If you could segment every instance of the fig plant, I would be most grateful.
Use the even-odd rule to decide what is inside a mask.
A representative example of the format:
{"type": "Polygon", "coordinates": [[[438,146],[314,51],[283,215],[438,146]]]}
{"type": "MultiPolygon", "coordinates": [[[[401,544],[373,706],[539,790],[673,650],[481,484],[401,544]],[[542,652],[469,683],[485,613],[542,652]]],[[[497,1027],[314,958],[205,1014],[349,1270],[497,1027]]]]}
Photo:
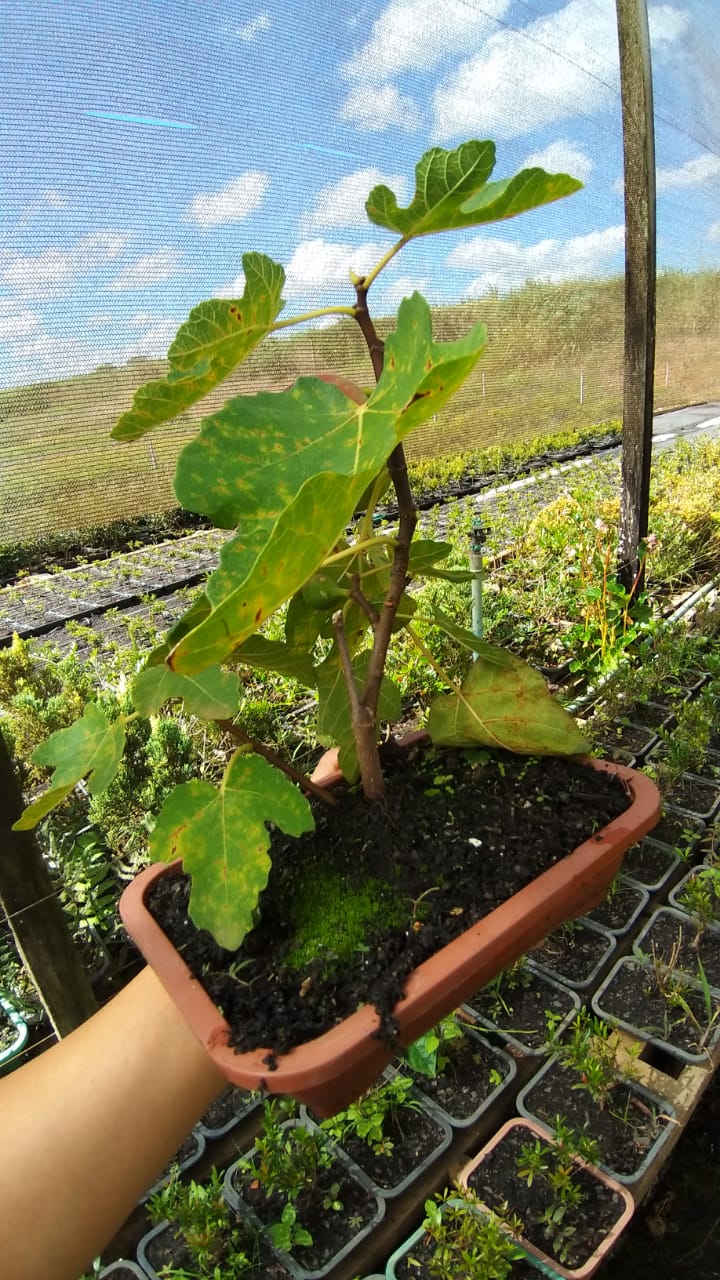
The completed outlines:
{"type": "MultiPolygon", "coordinates": [[[[305,794],[319,790],[238,725],[239,668],[250,667],[292,676],[318,692],[318,738],[338,745],[340,766],[348,779],[359,780],[369,801],[382,797],[384,786],[378,746],[380,721],[394,722],[400,715],[400,691],[384,672],[392,636],[403,628],[432,665],[436,665],[412,623],[421,605],[407,587],[414,579],[471,577],[444,565],[452,547],[430,539],[414,539],[417,520],[402,444],[412,431],[438,413],[472,373],[487,343],[481,322],[455,341],[435,342],[429,305],[417,291],[401,302],[392,331],[383,343],[367,304],[372,285],[400,250],[419,237],[488,225],[567,196],[583,185],[572,177],[529,167],[502,181],[489,181],[496,161],[493,142],[473,140],[453,150],[430,149],[416,165],[416,190],[406,208],[384,184],[371,190],[365,206],[370,221],[393,235],[392,244],[367,275],[349,274],[355,300],[281,319],[284,268],[260,252],[243,254],[244,292],[238,300],[211,299],[194,308],[170,347],[168,375],[142,386],[112,431],[114,440],[134,440],[182,413],[217,387],[269,334],[322,317],[352,317],[362,332],[377,383],[364,391],[341,376],[301,377],[287,390],[234,396],[202,421],[198,436],[180,451],[174,489],[182,506],[231,531],[203,593],[147,660],[131,686],[133,711],[111,720],[98,703],[89,703],[77,723],[54,734],[34,752],[33,763],[55,768],[49,788],[27,808],[16,826],[31,828],[84,779],[91,794],[108,787],[123,757],[126,725],[136,716],[154,717],[169,700],[182,699],[188,714],[219,721],[238,742],[219,787],[199,778],[180,784],[164,802],[149,843],[154,860],[181,859],[192,880],[190,916],[228,948],[240,946],[269,873],[269,822],[296,837],[312,829],[313,819],[305,794]],[[376,528],[372,515],[389,486],[393,486],[399,514],[396,529],[376,528]],[[284,610],[284,640],[269,639],[261,627],[276,612],[284,610]]],[[[431,620],[476,656],[462,685],[443,675],[448,690],[430,707],[428,729],[434,744],[478,744],[534,754],[576,754],[587,746],[574,721],[548,693],[543,678],[514,655],[484,642],[436,609],[431,620]]]]}

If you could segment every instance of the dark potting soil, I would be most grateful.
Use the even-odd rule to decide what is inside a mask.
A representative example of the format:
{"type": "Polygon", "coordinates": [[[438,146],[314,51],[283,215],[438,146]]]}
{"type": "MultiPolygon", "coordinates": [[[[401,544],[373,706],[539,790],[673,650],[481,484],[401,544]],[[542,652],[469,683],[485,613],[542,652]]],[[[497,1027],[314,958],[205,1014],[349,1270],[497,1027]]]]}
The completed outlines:
{"type": "Polygon", "coordinates": [[[449,1131],[437,1122],[423,1110],[406,1107],[397,1107],[386,1119],[383,1126],[383,1137],[389,1141],[385,1152],[376,1153],[363,1139],[351,1134],[341,1140],[340,1146],[382,1191],[390,1191],[397,1187],[421,1167],[423,1163],[439,1152],[449,1131]]]}
{"type": "Polygon", "coordinates": [[[664,805],[660,820],[652,832],[652,839],[683,852],[686,857],[695,846],[705,826],[703,820],[691,815],[673,809],[669,806],[664,805]]]}
{"type": "Polygon", "coordinates": [[[709,992],[710,1007],[709,1016],[704,994],[697,986],[692,987],[685,982],[680,972],[668,976],[665,995],[661,989],[653,966],[627,958],[619,965],[609,984],[593,1001],[593,1007],[604,1016],[618,1019],[636,1029],[642,1037],[650,1037],[695,1056],[701,1061],[720,1033],[720,997],[709,992]]]}
{"type": "Polygon", "coordinates": [[[228,1085],[202,1116],[201,1123],[204,1128],[210,1132],[222,1129],[234,1119],[239,1117],[248,1107],[252,1106],[257,1095],[239,1086],[228,1085]]]}
{"type": "Polygon", "coordinates": [[[670,847],[645,839],[632,847],[626,855],[623,866],[627,874],[649,889],[655,888],[662,883],[673,867],[679,865],[678,855],[670,847]]]}
{"type": "Polygon", "coordinates": [[[446,1112],[450,1119],[461,1122],[470,1118],[510,1073],[511,1066],[506,1057],[500,1054],[480,1036],[468,1030],[460,1039],[452,1041],[443,1049],[449,1059],[443,1070],[433,1078],[407,1069],[414,1078],[419,1089],[446,1112]]]}
{"type": "Polygon", "coordinates": [[[260,900],[260,922],[235,953],[221,948],[207,931],[197,930],[188,918],[189,878],[177,873],[162,877],[148,896],[147,906],[232,1027],[231,1043],[241,1051],[265,1046],[277,1053],[320,1035],[365,1003],[373,1003],[382,1017],[383,1031],[392,1042],[392,1010],[401,997],[409,972],[628,808],[629,798],[616,777],[558,758],[536,760],[500,753],[487,764],[471,764],[463,752],[436,752],[419,746],[400,752],[392,742],[383,753],[388,791],[382,803],[367,803],[358,788],[338,787],[336,805],[315,804],[316,832],[297,841],[273,833],[270,881],[260,900]],[[286,962],[295,940],[297,903],[316,890],[318,915],[328,912],[326,886],[333,885],[342,910],[369,882],[373,882],[373,901],[385,903],[401,922],[367,931],[362,945],[340,962],[329,948],[301,968],[286,962]]]}
{"type": "Polygon", "coordinates": [[[655,957],[663,963],[690,976],[697,981],[701,977],[700,965],[711,986],[720,987],[720,929],[712,926],[704,929],[691,918],[684,919],[678,914],[669,910],[659,910],[653,918],[650,927],[637,944],[640,950],[649,958],[655,957]]]}
{"type": "MultiPolygon", "coordinates": [[[[314,1242],[310,1245],[294,1245],[291,1255],[303,1269],[314,1270],[327,1266],[336,1254],[342,1251],[374,1218],[379,1210],[377,1200],[354,1178],[340,1161],[336,1161],[327,1169],[318,1169],[310,1201],[306,1195],[299,1196],[294,1202],[297,1213],[297,1222],[309,1232],[314,1242]],[[323,1206],[323,1200],[341,1203],[342,1209],[323,1206]]],[[[232,1176],[233,1186],[238,1196],[250,1207],[265,1226],[279,1222],[287,1202],[284,1196],[279,1193],[267,1194],[254,1176],[236,1167],[232,1176]]]]}
{"type": "Polygon", "coordinates": [[[644,900],[644,896],[641,890],[625,882],[616,882],[602,903],[589,914],[589,918],[614,933],[624,933],[644,900]]]}
{"type": "MultiPolygon", "coordinates": [[[[407,1255],[395,1263],[395,1274],[398,1280],[436,1280],[439,1273],[437,1269],[431,1269],[431,1265],[436,1249],[434,1243],[427,1237],[422,1237],[409,1251],[407,1255]]],[[[507,1280],[538,1280],[538,1271],[526,1262],[520,1260],[512,1264],[507,1274],[507,1280]]],[[[467,1267],[452,1272],[453,1280],[476,1280],[478,1274],[471,1261],[467,1267]]]]}
{"type": "Polygon", "coordinates": [[[552,1128],[559,1114],[577,1131],[585,1129],[598,1142],[599,1160],[612,1173],[628,1177],[636,1173],[654,1143],[668,1124],[673,1124],[659,1099],[656,1103],[634,1089],[631,1082],[618,1081],[603,1101],[595,1101],[587,1089],[582,1087],[578,1074],[556,1063],[536,1080],[524,1095],[524,1105],[537,1121],[552,1128]]]}
{"type": "MultiPolygon", "coordinates": [[[[238,1232],[227,1232],[226,1248],[218,1247],[217,1261],[222,1275],[222,1259],[226,1252],[233,1250],[243,1251],[256,1262],[249,1270],[243,1273],[243,1280],[292,1280],[291,1274],[276,1257],[267,1243],[254,1232],[242,1226],[238,1232]]],[[[147,1244],[146,1251],[148,1260],[156,1272],[163,1274],[163,1268],[172,1268],[172,1271],[193,1276],[198,1275],[196,1259],[186,1244],[183,1235],[176,1235],[172,1227],[168,1226],[164,1231],[160,1232],[147,1244]]]]}
{"type": "Polygon", "coordinates": [[[571,922],[552,933],[541,945],[530,952],[531,959],[572,985],[584,986],[589,982],[598,967],[615,947],[611,936],[591,929],[581,923],[571,922]]]}
{"type": "Polygon", "coordinates": [[[529,1051],[534,1052],[541,1050],[548,1040],[547,1014],[552,1013],[562,1019],[580,1007],[578,998],[571,992],[528,966],[523,968],[511,984],[507,980],[498,985],[494,983],[472,997],[469,1003],[480,1015],[529,1051]]]}
{"type": "Polygon", "coordinates": [[[566,1250],[562,1259],[558,1257],[541,1221],[543,1213],[554,1204],[553,1192],[544,1178],[535,1176],[531,1186],[518,1176],[517,1169],[523,1146],[536,1144],[534,1131],[517,1128],[509,1131],[485,1157],[469,1177],[468,1184],[484,1204],[504,1216],[516,1214],[523,1224],[523,1237],[537,1248],[569,1268],[580,1268],[600,1245],[624,1211],[624,1203],[616,1192],[579,1164],[571,1179],[581,1190],[580,1204],[568,1207],[561,1224],[561,1230],[569,1229],[564,1241],[566,1250]]]}
{"type": "Polygon", "coordinates": [[[717,784],[689,774],[683,774],[672,785],[666,796],[680,809],[688,810],[702,818],[710,814],[720,799],[720,789],[717,784]]]}

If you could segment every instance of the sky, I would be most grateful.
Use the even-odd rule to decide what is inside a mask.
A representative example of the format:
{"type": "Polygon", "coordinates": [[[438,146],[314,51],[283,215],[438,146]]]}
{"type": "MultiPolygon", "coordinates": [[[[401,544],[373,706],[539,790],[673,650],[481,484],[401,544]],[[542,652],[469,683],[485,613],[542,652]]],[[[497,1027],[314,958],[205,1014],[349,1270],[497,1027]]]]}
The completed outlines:
{"type": "MultiPolygon", "coordinates": [[[[429,146],[453,147],[471,137],[497,142],[496,179],[533,164],[582,179],[586,187],[571,198],[482,230],[420,239],[397,256],[370,291],[374,313],[386,314],[417,287],[435,304],[518,288],[528,279],[554,281],[619,274],[623,267],[622,150],[615,0],[176,0],[2,0],[0,68],[0,387],[66,377],[139,355],[163,356],[179,324],[202,298],[242,294],[242,253],[259,249],[283,264],[287,275],[283,318],[318,307],[352,304],[348,270],[367,271],[394,240],[367,220],[362,204],[373,185],[385,181],[406,204],[414,192],[414,164],[429,146]]],[[[670,0],[649,5],[653,53],[658,179],[658,266],[689,271],[720,267],[720,29],[714,0],[670,0]]]]}

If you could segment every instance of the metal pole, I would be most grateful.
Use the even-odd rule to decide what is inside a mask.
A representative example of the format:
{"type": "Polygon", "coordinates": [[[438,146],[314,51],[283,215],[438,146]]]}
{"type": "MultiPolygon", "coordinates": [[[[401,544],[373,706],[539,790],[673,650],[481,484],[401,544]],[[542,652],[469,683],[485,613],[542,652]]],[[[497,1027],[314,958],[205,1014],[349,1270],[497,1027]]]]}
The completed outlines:
{"type": "MultiPolygon", "coordinates": [[[[470,568],[474,575],[471,585],[472,603],[472,631],[478,638],[482,640],[483,631],[482,586],[483,562],[483,548],[487,532],[480,519],[475,517],[472,524],[470,556],[469,560],[470,568]]],[[[475,652],[474,657],[479,656],[475,652]]]]}

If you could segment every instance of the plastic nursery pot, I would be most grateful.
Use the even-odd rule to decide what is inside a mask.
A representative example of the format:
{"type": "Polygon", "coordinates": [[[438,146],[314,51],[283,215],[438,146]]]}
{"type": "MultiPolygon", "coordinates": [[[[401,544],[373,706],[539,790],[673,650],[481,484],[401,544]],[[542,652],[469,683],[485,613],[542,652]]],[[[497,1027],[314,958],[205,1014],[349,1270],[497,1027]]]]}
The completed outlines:
{"type": "MultiPolygon", "coordinates": [[[[631,1187],[643,1179],[662,1154],[664,1146],[672,1138],[676,1113],[673,1106],[634,1080],[623,1078],[622,1084],[637,1102],[641,1109],[637,1114],[644,1117],[643,1127],[647,1129],[653,1112],[659,1117],[665,1117],[666,1121],[659,1129],[657,1136],[633,1169],[626,1172],[617,1169],[600,1159],[596,1161],[597,1167],[612,1178],[626,1186],[631,1187]]],[[[516,1100],[516,1107],[519,1115],[543,1127],[548,1121],[534,1109],[533,1095],[557,1067],[557,1058],[553,1057],[546,1062],[520,1091],[516,1100]]],[[[572,1107],[559,1108],[565,1119],[577,1130],[586,1124],[589,1132],[593,1134],[593,1111],[600,1108],[600,1104],[594,1102],[586,1089],[564,1095],[578,1104],[578,1114],[573,1113],[572,1107]]]]}
{"type": "Polygon", "coordinates": [[[99,1274],[98,1280],[142,1280],[149,1280],[146,1271],[142,1270],[138,1264],[129,1260],[119,1259],[103,1270],[99,1274]]]}
{"type": "Polygon", "coordinates": [[[228,1085],[221,1095],[204,1115],[196,1128],[206,1139],[215,1139],[225,1135],[240,1124],[252,1111],[259,1107],[260,1099],[258,1095],[250,1094],[238,1086],[228,1085]]]}
{"type": "Polygon", "coordinates": [[[650,918],[633,943],[632,952],[640,959],[656,957],[666,964],[672,964],[675,970],[697,982],[700,977],[700,964],[710,987],[720,988],[720,923],[703,925],[685,910],[679,907],[665,907],[657,910],[650,918]]]}
{"type": "MultiPolygon", "coordinates": [[[[593,759],[586,766],[618,776],[632,798],[630,808],[525,887],[432,956],[408,976],[404,995],[393,1011],[401,1045],[411,1043],[564,921],[585,913],[600,902],[620,868],[625,851],[655,824],[660,814],[660,795],[651,779],[624,766],[593,759]]],[[[237,1053],[229,1045],[230,1027],[145,906],[146,894],[160,877],[178,871],[180,862],[150,866],[127,887],[120,901],[120,915],[129,933],[220,1070],[229,1080],[246,1088],[291,1095],[324,1117],[336,1113],[369,1087],[393,1058],[393,1050],[376,1036],[381,1019],[372,1005],[365,1005],[324,1034],[273,1059],[270,1069],[268,1048],[237,1053]]],[[[328,768],[321,781],[328,786],[339,780],[339,773],[328,768]]],[[[404,740],[409,745],[426,735],[413,735],[404,740]]]]}
{"type": "Polygon", "coordinates": [[[530,957],[539,970],[577,991],[584,992],[597,985],[599,977],[615,951],[617,943],[614,935],[602,926],[593,921],[585,919],[572,924],[566,936],[561,928],[555,938],[548,937],[541,948],[536,948],[530,957]],[[556,959],[552,948],[556,944],[556,959]]]}
{"type": "Polygon", "coordinates": [[[468,1003],[468,1007],[481,1025],[500,1034],[504,1042],[518,1057],[545,1057],[548,1051],[546,1011],[561,1016],[556,1031],[558,1035],[567,1028],[581,1007],[581,999],[577,993],[537,968],[532,961],[527,961],[527,969],[530,974],[530,984],[517,992],[511,991],[507,996],[507,1002],[519,1008],[517,1012],[488,1015],[483,1005],[482,992],[477,992],[468,1003]],[[532,1018],[523,1016],[529,991],[533,995],[535,1008],[531,1008],[533,1026],[528,1026],[532,1018]]]}
{"type": "MultiPolygon", "coordinates": [[[[306,1269],[295,1256],[278,1247],[272,1246],[272,1252],[296,1280],[319,1280],[335,1270],[380,1223],[385,1216],[386,1204],[364,1172],[351,1160],[341,1148],[333,1147],[333,1163],[343,1167],[345,1176],[361,1186],[375,1206],[372,1216],[365,1224],[354,1230],[345,1243],[340,1245],[335,1253],[326,1259],[321,1267],[314,1269],[306,1269]]],[[[243,1160],[253,1158],[257,1148],[253,1148],[226,1170],[223,1193],[226,1201],[235,1212],[245,1218],[263,1233],[267,1227],[238,1191],[235,1182],[235,1177],[243,1160]]],[[[282,1126],[283,1130],[303,1125],[300,1120],[288,1120],[282,1126]]]]}
{"type": "MultiPolygon", "coordinates": [[[[613,967],[592,998],[592,1010],[612,1025],[622,1028],[638,1039],[645,1041],[685,1063],[696,1065],[707,1065],[720,1039],[720,1017],[714,1022],[705,1042],[697,1051],[692,1051],[697,1029],[683,1015],[680,1007],[658,1006],[662,1003],[657,996],[648,995],[646,988],[651,966],[635,957],[624,957],[613,967]],[[632,1021],[628,999],[624,992],[629,989],[631,997],[632,1016],[638,1016],[638,1023],[632,1021]],[[644,998],[649,1002],[643,1007],[644,998]],[[684,1039],[689,1047],[683,1046],[684,1039]]],[[[694,1005],[694,1016],[701,1024],[706,1016],[706,995],[697,982],[691,983],[684,974],[678,973],[684,982],[684,997],[694,1005]]],[[[720,992],[710,988],[711,1016],[720,1008],[720,992]]]]}
{"type": "MultiPolygon", "coordinates": [[[[595,1166],[576,1158],[574,1162],[590,1176],[614,1194],[617,1201],[617,1215],[600,1243],[581,1266],[573,1268],[566,1267],[524,1237],[517,1237],[519,1245],[528,1253],[550,1269],[550,1273],[568,1280],[589,1280],[603,1263],[618,1242],[634,1211],[634,1201],[629,1191],[613,1178],[595,1166]]],[[[552,1144],[552,1137],[547,1129],[530,1120],[516,1118],[508,1121],[461,1171],[457,1179],[459,1186],[472,1190],[473,1176],[479,1168],[491,1158],[496,1149],[507,1139],[513,1140],[517,1129],[523,1141],[533,1143],[537,1138],[543,1143],[552,1144]]]]}
{"type": "Polygon", "coordinates": [[[144,1203],[148,1198],[167,1184],[173,1175],[173,1171],[184,1172],[199,1162],[205,1151],[206,1145],[206,1138],[198,1126],[191,1131],[176,1154],[163,1173],[141,1198],[140,1203],[144,1203]]]}
{"type": "Polygon", "coordinates": [[[633,882],[646,889],[649,894],[658,894],[675,878],[679,875],[684,864],[679,854],[671,847],[651,838],[646,838],[630,850],[625,862],[625,874],[633,882]]]}
{"type": "Polygon", "coordinates": [[[464,1099],[464,1092],[455,1104],[451,1088],[443,1089],[443,1074],[436,1077],[437,1084],[418,1073],[414,1076],[419,1093],[425,1098],[431,1090],[428,1102],[444,1116],[454,1129],[464,1129],[474,1125],[484,1116],[489,1123],[493,1111],[514,1083],[517,1073],[517,1064],[509,1054],[495,1044],[490,1044],[487,1039],[469,1026],[464,1032],[468,1048],[474,1048],[490,1065],[490,1071],[496,1071],[501,1077],[499,1083],[491,1086],[488,1091],[467,1099],[467,1108],[460,1105],[464,1099]]]}
{"type": "MultiPolygon", "coordinates": [[[[383,1198],[389,1200],[395,1199],[418,1181],[436,1163],[451,1144],[453,1134],[449,1119],[442,1110],[415,1088],[412,1093],[415,1101],[422,1104],[419,1112],[409,1111],[400,1127],[405,1131],[402,1138],[393,1139],[394,1144],[392,1154],[374,1158],[370,1148],[360,1139],[348,1149],[340,1143],[338,1149],[344,1152],[354,1164],[359,1167],[371,1183],[373,1191],[383,1198]],[[435,1134],[435,1141],[426,1155],[415,1158],[410,1170],[399,1178],[393,1172],[393,1157],[402,1155],[403,1139],[413,1140],[413,1119],[417,1115],[425,1117],[435,1134]],[[381,1177],[377,1174],[377,1169],[382,1170],[381,1177]]],[[[302,1106],[300,1113],[301,1122],[309,1128],[315,1129],[319,1127],[306,1107],[302,1106]]]]}
{"type": "MultiPolygon", "coordinates": [[[[421,1242],[426,1233],[425,1227],[421,1226],[414,1231],[410,1237],[400,1244],[388,1259],[385,1271],[385,1280],[399,1280],[398,1268],[403,1261],[421,1242]]],[[[558,1272],[551,1269],[537,1258],[523,1249],[522,1261],[534,1270],[545,1276],[557,1278],[558,1272]]]]}
{"type": "Polygon", "coordinates": [[[28,1025],[15,1008],[6,998],[0,996],[0,1027],[4,1023],[11,1028],[12,1039],[4,1049],[0,1049],[0,1073],[9,1069],[13,1061],[24,1049],[28,1039],[29,1033],[28,1025]]]}
{"type": "Polygon", "coordinates": [[[621,876],[610,900],[610,893],[606,898],[591,914],[587,921],[591,923],[599,924],[613,934],[618,940],[627,936],[650,901],[649,891],[638,883],[632,883],[625,876],[621,876]]]}
{"type": "MultiPolygon", "coordinates": [[[[702,863],[690,870],[686,876],[675,885],[668,895],[668,900],[669,904],[678,910],[688,913],[688,908],[683,899],[686,890],[697,880],[699,875],[704,871],[706,871],[709,864],[702,863]]],[[[715,918],[716,922],[720,925],[720,902],[718,902],[715,918]]]]}

